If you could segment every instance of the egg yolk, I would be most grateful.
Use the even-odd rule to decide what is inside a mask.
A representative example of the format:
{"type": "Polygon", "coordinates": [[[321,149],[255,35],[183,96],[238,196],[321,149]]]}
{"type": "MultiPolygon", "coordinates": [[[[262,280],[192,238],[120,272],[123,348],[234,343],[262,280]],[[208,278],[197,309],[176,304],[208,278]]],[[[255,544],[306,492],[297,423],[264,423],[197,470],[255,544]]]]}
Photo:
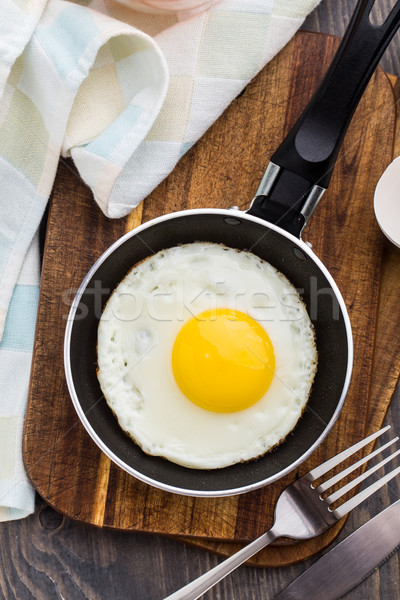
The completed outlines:
{"type": "Polygon", "coordinates": [[[275,366],[275,358],[272,344],[266,332],[260,324],[245,313],[233,309],[220,308],[205,311],[186,322],[176,337],[172,353],[172,365],[174,376],[178,385],[187,398],[200,407],[214,412],[231,412],[243,410],[256,403],[264,395],[272,380],[275,366]]]}

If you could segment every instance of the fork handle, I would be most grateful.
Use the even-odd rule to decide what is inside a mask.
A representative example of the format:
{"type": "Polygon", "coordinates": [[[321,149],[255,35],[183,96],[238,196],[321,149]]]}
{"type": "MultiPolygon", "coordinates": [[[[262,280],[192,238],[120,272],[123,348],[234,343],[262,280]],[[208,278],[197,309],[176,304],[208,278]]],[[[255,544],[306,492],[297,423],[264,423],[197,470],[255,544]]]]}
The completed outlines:
{"type": "Polygon", "coordinates": [[[267,545],[280,536],[280,534],[276,533],[272,527],[269,531],[263,534],[255,540],[233,555],[212,569],[168,597],[163,600],[195,600],[207,591],[222,579],[267,545]]]}

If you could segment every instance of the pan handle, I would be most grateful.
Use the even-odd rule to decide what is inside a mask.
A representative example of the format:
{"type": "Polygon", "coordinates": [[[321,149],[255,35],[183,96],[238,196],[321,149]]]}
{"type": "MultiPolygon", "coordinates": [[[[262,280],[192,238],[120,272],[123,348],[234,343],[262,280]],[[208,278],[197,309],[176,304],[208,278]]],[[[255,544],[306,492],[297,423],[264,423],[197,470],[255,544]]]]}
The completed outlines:
{"type": "Polygon", "coordinates": [[[359,0],[347,30],[333,60],[316,92],[292,129],[273,155],[248,212],[278,225],[300,238],[304,227],[329,183],[337,156],[345,134],[360,99],[384,51],[400,25],[400,0],[398,0],[384,23],[378,27],[370,22],[370,12],[376,0],[359,0]]]}

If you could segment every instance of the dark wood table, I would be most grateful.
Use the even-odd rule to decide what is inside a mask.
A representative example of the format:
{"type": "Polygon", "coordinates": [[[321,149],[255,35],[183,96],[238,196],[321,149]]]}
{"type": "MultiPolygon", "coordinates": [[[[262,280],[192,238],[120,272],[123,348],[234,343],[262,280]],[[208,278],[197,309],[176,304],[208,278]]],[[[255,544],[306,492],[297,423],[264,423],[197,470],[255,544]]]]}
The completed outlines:
{"type": "MultiPolygon", "coordinates": [[[[163,537],[102,530],[73,522],[54,511],[38,497],[37,508],[34,514],[24,520],[0,524],[0,599],[37,600],[63,599],[68,600],[128,600],[159,600],[218,563],[220,559],[212,554],[163,537]]],[[[208,600],[252,600],[271,599],[316,559],[314,558],[297,565],[279,569],[265,569],[243,566],[207,594],[208,600]]],[[[396,600],[400,597],[399,553],[395,553],[382,567],[346,596],[347,600],[375,599],[396,600]]],[[[355,0],[323,0],[302,27],[306,30],[342,35],[355,4],[355,0]]],[[[351,514],[337,541],[342,539],[400,496],[400,483],[392,482],[388,488],[380,492],[351,514]]],[[[383,58],[382,65],[388,72],[400,76],[400,41],[397,35],[383,58]]],[[[395,430],[400,431],[400,391],[394,395],[386,420],[395,430]]],[[[380,0],[380,6],[384,8],[393,4],[392,0],[380,0]]]]}

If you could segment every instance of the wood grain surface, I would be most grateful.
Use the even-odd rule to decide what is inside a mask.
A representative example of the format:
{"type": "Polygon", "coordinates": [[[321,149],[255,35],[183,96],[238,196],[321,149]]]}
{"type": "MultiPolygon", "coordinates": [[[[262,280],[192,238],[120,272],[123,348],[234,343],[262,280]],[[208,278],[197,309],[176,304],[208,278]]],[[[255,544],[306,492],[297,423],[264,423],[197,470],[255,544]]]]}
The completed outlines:
{"type": "MultiPolygon", "coordinates": [[[[65,164],[61,164],[57,177],[49,216],[31,385],[25,425],[24,454],[27,471],[40,495],[56,509],[74,519],[104,527],[226,541],[246,542],[260,534],[272,524],[274,507],[279,494],[295,477],[362,437],[366,426],[378,303],[380,277],[384,245],[373,215],[371,195],[381,173],[392,157],[395,116],[392,88],[382,70],[376,73],[360,105],[346,138],[329,191],[307,230],[306,237],[333,275],[343,293],[352,324],[355,349],[354,374],[344,410],[328,439],[298,471],[272,485],[244,495],[218,499],[182,497],[152,488],[127,475],[99,451],[81,426],[70,401],[63,374],[63,334],[72,294],[96,258],[118,237],[139,223],[177,209],[213,206],[247,205],[262,175],[269,157],[304,107],[330,61],[337,46],[336,38],[301,32],[254,81],[179,164],[172,174],[125,220],[111,221],[105,218],[95,206],[88,190],[65,164]],[[380,150],[374,161],[370,159],[377,144],[380,150]]],[[[339,531],[341,524],[318,538],[304,543],[280,542],[258,554],[257,564],[283,565],[302,560],[326,546],[339,531]]],[[[393,388],[388,387],[380,399],[383,410],[387,407],[393,388]]]]}
{"type": "MultiPolygon", "coordinates": [[[[219,559],[212,553],[160,536],[111,531],[89,526],[72,520],[54,511],[38,496],[36,512],[26,519],[13,522],[0,523],[0,598],[6,600],[50,600],[64,598],[70,600],[125,600],[129,598],[136,600],[159,600],[218,563],[219,559]]],[[[250,600],[271,599],[312,563],[312,558],[301,563],[279,568],[257,568],[241,567],[207,593],[207,600],[250,600]]],[[[400,574],[399,553],[395,554],[366,580],[345,596],[345,600],[368,600],[373,599],[398,600],[400,593],[400,574]]],[[[304,29],[342,35],[357,0],[323,0],[304,23],[304,29]]],[[[397,481],[372,497],[361,507],[350,514],[336,541],[341,540],[383,508],[400,496],[400,486],[397,481]]],[[[400,41],[397,35],[386,52],[381,65],[388,71],[400,76],[400,41]]],[[[392,425],[395,431],[400,431],[400,393],[395,393],[384,422],[392,425]]],[[[390,325],[390,320],[380,304],[388,328],[382,331],[381,344],[390,344],[394,352],[398,351],[398,344],[393,343],[396,332],[390,325]]],[[[385,250],[398,270],[400,263],[400,255],[397,249],[387,246],[385,250]]],[[[385,386],[385,364],[375,364],[373,368],[382,370],[381,386],[378,390],[385,386]]],[[[380,0],[381,5],[388,6],[393,0],[380,0]]],[[[389,286],[389,294],[399,294],[393,286],[389,286]]],[[[394,153],[400,156],[400,147],[394,153]]]]}

